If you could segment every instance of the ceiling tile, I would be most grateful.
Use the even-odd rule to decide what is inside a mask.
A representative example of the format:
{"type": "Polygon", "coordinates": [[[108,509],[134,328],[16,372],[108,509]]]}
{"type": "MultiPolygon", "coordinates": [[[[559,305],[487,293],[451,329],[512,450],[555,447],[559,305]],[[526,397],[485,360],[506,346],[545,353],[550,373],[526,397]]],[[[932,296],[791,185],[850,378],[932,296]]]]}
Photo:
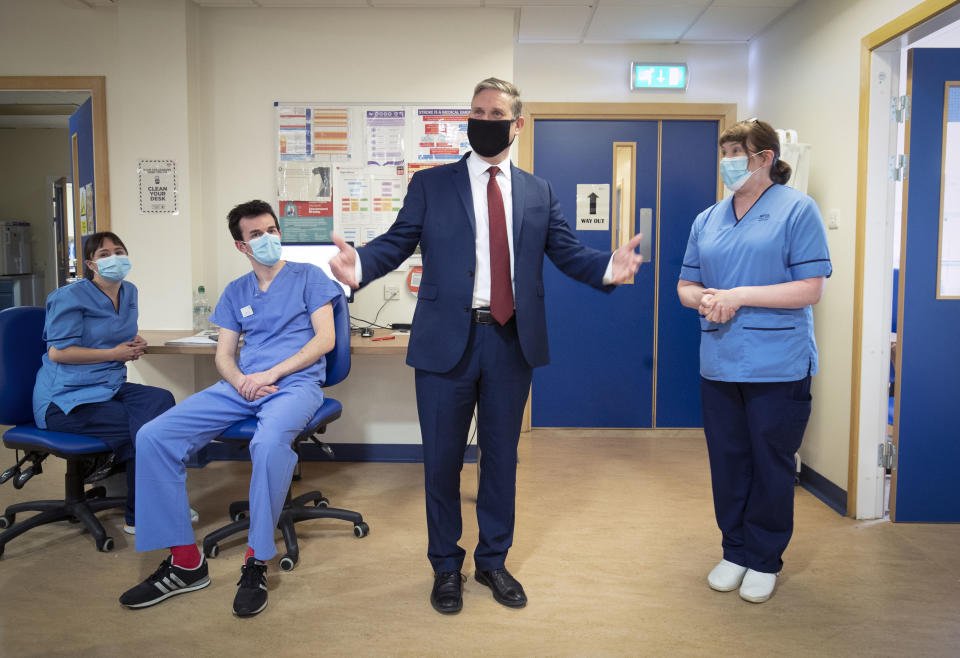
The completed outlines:
{"type": "Polygon", "coordinates": [[[276,7],[296,8],[309,7],[369,7],[367,0],[256,0],[256,4],[265,7],[275,8],[276,7]]]}
{"type": "Polygon", "coordinates": [[[195,4],[205,7],[223,7],[227,8],[232,7],[254,7],[258,5],[252,0],[194,0],[195,4]]]}
{"type": "Polygon", "coordinates": [[[643,7],[609,6],[605,3],[598,7],[585,38],[587,42],[660,41],[675,41],[689,26],[703,9],[695,6],[655,6],[643,7]]]}
{"type": "Polygon", "coordinates": [[[549,6],[563,7],[574,6],[592,7],[597,0],[484,0],[484,6],[489,7],[528,7],[532,6],[536,7],[549,6]]]}
{"type": "Polygon", "coordinates": [[[372,0],[373,7],[411,7],[452,8],[479,7],[483,6],[483,0],[372,0]]]}
{"type": "Polygon", "coordinates": [[[788,8],[796,4],[800,0],[714,0],[712,7],[745,7],[788,8]]]}
{"type": "Polygon", "coordinates": [[[597,0],[600,6],[609,7],[635,7],[645,9],[649,8],[696,7],[702,9],[711,4],[711,0],[597,0]]]}
{"type": "Polygon", "coordinates": [[[787,10],[782,7],[710,7],[687,33],[684,37],[684,41],[746,41],[760,32],[787,10]]]}
{"type": "Polygon", "coordinates": [[[584,28],[593,10],[589,7],[532,7],[528,6],[521,9],[518,37],[521,42],[579,42],[582,36],[584,28]]]}

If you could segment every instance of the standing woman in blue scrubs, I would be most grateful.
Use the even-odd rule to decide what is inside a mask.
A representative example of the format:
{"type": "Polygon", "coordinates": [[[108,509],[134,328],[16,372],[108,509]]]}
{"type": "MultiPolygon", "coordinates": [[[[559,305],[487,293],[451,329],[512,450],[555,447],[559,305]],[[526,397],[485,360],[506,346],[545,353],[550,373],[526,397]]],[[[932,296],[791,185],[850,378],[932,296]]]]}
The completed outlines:
{"type": "MultiPolygon", "coordinates": [[[[133,284],[123,280],[131,267],[125,246],[118,236],[110,232],[98,232],[87,237],[83,245],[84,279],[56,290],[47,297],[44,336],[48,348],[37,376],[33,397],[34,417],[38,427],[61,432],[91,435],[103,441],[113,452],[113,463],[126,463],[128,493],[126,505],[124,530],[132,535],[135,526],[134,507],[135,487],[134,438],[142,425],[174,406],[175,401],[169,390],[126,382],[126,362],[141,358],[147,343],[138,333],[138,290],[133,284]]],[[[99,469],[98,475],[106,475],[106,469],[99,469]]]]}
{"type": "Polygon", "coordinates": [[[722,533],[723,560],[707,576],[710,587],[721,592],[739,589],[740,597],[755,604],[768,600],[772,593],[793,528],[795,452],[799,449],[811,409],[810,381],[819,368],[811,307],[821,298],[825,279],[832,273],[826,235],[818,208],[810,197],[784,185],[790,179],[791,168],[781,160],[778,136],[769,124],[753,120],[738,122],[719,137],[721,178],[734,194],[699,214],[692,227],[678,283],[680,303],[701,313],[700,359],[703,418],[710,462],[716,519],[722,533]]]}

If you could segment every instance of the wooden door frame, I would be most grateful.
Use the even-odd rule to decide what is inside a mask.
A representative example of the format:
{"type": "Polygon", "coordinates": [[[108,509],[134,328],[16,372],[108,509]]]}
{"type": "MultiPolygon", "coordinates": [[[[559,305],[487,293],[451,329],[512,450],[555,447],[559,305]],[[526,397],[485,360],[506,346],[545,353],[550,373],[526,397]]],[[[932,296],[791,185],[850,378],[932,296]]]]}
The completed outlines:
{"type": "MultiPolygon", "coordinates": [[[[98,231],[110,231],[110,187],[106,109],[106,87],[105,76],[0,76],[0,90],[45,91],[85,91],[90,92],[93,130],[94,170],[94,205],[96,216],[96,227],[98,231]]],[[[82,246],[79,231],[75,230],[76,257],[78,262],[77,274],[82,273],[82,246]]],[[[79,221],[79,190],[78,181],[74,180],[75,221],[79,221]]]]}
{"type": "MultiPolygon", "coordinates": [[[[857,193],[855,255],[851,391],[848,463],[847,515],[856,518],[859,468],[860,436],[861,379],[863,336],[863,303],[865,291],[864,272],[866,229],[866,216],[868,175],[870,98],[871,84],[871,58],[873,51],[890,42],[929,20],[959,4],[960,0],[926,0],[861,39],[860,58],[857,193]]],[[[902,295],[903,283],[901,279],[900,290],[902,295]]]]}
{"type": "MultiPolygon", "coordinates": [[[[733,103],[600,103],[530,102],[524,104],[525,125],[518,136],[518,168],[533,174],[534,163],[533,152],[536,119],[582,120],[703,120],[718,121],[720,133],[736,121],[737,105],[733,103]]],[[[532,386],[524,412],[521,431],[528,432],[531,428],[532,386]]],[[[717,184],[717,199],[721,198],[723,188],[718,169],[717,184]]]]}

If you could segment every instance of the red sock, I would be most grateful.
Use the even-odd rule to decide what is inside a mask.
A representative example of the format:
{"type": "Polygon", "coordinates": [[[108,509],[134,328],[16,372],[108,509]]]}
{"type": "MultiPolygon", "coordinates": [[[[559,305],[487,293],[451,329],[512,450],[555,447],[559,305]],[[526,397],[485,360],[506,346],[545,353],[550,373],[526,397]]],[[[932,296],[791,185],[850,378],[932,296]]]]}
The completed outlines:
{"type": "Polygon", "coordinates": [[[196,544],[184,545],[171,547],[171,553],[173,557],[173,562],[176,566],[187,569],[193,569],[199,566],[202,561],[202,556],[196,544]]]}
{"type": "Polygon", "coordinates": [[[248,546],[248,548],[244,558],[244,563],[251,557],[255,557],[254,549],[253,548],[248,546]]]}

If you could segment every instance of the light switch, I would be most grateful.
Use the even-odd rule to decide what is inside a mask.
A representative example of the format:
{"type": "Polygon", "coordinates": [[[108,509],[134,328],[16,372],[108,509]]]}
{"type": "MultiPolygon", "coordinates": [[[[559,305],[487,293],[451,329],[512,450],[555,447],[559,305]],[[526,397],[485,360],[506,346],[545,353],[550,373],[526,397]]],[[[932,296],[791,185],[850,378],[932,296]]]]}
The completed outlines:
{"type": "Polygon", "coordinates": [[[831,209],[828,214],[827,223],[827,228],[831,230],[835,230],[839,228],[839,210],[835,209],[831,209]]]}

